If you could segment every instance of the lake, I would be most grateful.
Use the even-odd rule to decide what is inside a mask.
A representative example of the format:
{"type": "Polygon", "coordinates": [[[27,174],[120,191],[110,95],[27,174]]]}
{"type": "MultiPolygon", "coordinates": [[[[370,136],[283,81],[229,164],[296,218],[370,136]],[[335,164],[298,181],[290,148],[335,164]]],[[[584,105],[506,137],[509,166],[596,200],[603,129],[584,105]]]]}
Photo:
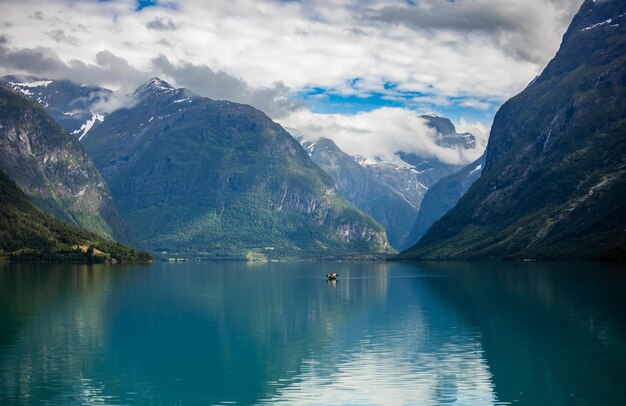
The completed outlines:
{"type": "Polygon", "coordinates": [[[150,265],[0,265],[0,403],[88,404],[352,404],[484,405],[493,404],[566,405],[619,405],[626,399],[626,273],[625,265],[592,263],[487,263],[157,263],[150,265]],[[332,271],[339,273],[337,282],[326,281],[325,274],[332,271]]]}

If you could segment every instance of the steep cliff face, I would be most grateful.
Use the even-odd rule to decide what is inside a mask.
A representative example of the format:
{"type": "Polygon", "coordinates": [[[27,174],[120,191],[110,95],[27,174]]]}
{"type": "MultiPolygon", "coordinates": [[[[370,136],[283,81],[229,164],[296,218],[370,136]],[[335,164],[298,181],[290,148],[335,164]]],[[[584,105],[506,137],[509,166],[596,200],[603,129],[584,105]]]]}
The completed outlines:
{"type": "Polygon", "coordinates": [[[37,206],[68,222],[75,224],[106,238],[127,240],[127,233],[104,181],[78,141],[61,129],[39,105],[14,91],[0,85],[0,169],[13,179],[37,206]]]}
{"type": "Polygon", "coordinates": [[[313,161],[332,178],[339,192],[357,207],[371,216],[384,226],[391,244],[398,249],[402,248],[417,214],[417,210],[385,184],[374,174],[356,162],[355,158],[343,152],[331,139],[321,138],[314,142],[301,140],[302,144],[313,161]]]}
{"type": "Polygon", "coordinates": [[[480,177],[485,159],[484,155],[477,160],[468,165],[457,172],[441,179],[432,186],[426,193],[423,199],[414,224],[411,229],[406,243],[411,246],[418,242],[421,238],[435,222],[453,208],[476,180],[480,177]]]}
{"type": "Polygon", "coordinates": [[[456,207],[438,221],[414,248],[403,254],[401,258],[453,258],[504,257],[523,258],[622,257],[626,255],[626,23],[626,2],[615,0],[596,1],[586,0],[564,36],[560,50],[537,80],[521,93],[504,104],[496,116],[492,128],[483,175],[461,199],[456,207]]]}
{"type": "Polygon", "coordinates": [[[312,256],[354,253],[388,252],[389,248],[383,228],[371,218],[358,210],[336,192],[331,179],[312,162],[299,144],[281,127],[261,112],[249,106],[199,97],[183,89],[175,89],[159,79],[153,79],[135,92],[136,105],[114,112],[97,128],[91,131],[83,140],[94,161],[109,184],[122,214],[134,234],[144,245],[160,252],[180,253],[209,258],[254,256],[271,258],[312,256]]]}

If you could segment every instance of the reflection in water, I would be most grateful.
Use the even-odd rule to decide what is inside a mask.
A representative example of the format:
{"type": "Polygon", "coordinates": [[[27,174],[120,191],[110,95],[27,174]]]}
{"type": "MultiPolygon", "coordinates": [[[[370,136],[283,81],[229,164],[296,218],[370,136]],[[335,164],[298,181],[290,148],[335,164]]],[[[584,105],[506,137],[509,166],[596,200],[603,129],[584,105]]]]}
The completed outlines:
{"type": "Polygon", "coordinates": [[[445,281],[429,280],[429,289],[438,293],[464,317],[480,330],[482,343],[500,399],[530,404],[605,405],[622,404],[626,394],[626,388],[623,384],[623,371],[626,361],[626,272],[625,266],[583,262],[579,263],[520,264],[502,263],[483,264],[479,269],[475,264],[429,265],[428,271],[455,275],[445,281]]]}
{"type": "Polygon", "coordinates": [[[112,274],[101,270],[94,270],[85,265],[64,266],[57,272],[50,272],[50,266],[35,265],[29,266],[17,265],[0,272],[2,304],[2,345],[12,344],[10,356],[2,359],[0,388],[3,399],[41,399],[56,398],[60,401],[74,401],[81,399],[88,402],[98,397],[98,389],[90,387],[89,380],[82,376],[83,368],[103,346],[102,305],[112,274]],[[12,340],[13,333],[17,336],[17,340],[12,340]],[[65,386],[75,384],[71,389],[65,386]]]}
{"type": "Polygon", "coordinates": [[[624,273],[612,266],[543,264],[389,264],[385,263],[303,264],[186,263],[143,266],[2,266],[0,275],[0,403],[33,402],[66,403],[175,403],[394,404],[493,404],[514,402],[537,404],[595,404],[618,404],[625,394],[619,383],[622,368],[626,363],[624,304],[626,287],[624,273]],[[338,282],[325,279],[327,272],[338,272],[338,282]]]}

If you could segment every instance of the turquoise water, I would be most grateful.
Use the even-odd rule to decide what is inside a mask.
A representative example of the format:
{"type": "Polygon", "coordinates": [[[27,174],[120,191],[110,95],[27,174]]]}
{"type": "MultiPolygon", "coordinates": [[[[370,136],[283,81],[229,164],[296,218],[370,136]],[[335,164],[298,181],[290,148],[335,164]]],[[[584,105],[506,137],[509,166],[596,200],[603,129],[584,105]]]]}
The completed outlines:
{"type": "Polygon", "coordinates": [[[626,399],[626,278],[625,266],[582,263],[442,263],[436,264],[344,263],[247,264],[241,263],[159,264],[138,266],[20,265],[0,266],[0,404],[28,403],[41,404],[267,404],[442,404],[619,405],[626,399]],[[324,275],[332,270],[340,274],[337,283],[325,281],[324,275]]]}

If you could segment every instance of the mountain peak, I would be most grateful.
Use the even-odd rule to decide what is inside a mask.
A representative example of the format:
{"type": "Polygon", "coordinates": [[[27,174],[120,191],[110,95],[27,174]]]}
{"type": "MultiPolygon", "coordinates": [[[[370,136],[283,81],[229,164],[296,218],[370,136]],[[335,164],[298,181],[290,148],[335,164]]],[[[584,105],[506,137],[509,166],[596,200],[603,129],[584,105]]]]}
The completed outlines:
{"type": "Polygon", "coordinates": [[[155,93],[159,93],[168,92],[177,90],[165,81],[157,77],[154,77],[138,88],[135,92],[135,94],[155,93]]]}
{"type": "Polygon", "coordinates": [[[419,117],[426,121],[427,126],[435,130],[442,135],[456,134],[456,129],[452,122],[447,118],[446,118],[431,114],[426,114],[419,117]]]}

